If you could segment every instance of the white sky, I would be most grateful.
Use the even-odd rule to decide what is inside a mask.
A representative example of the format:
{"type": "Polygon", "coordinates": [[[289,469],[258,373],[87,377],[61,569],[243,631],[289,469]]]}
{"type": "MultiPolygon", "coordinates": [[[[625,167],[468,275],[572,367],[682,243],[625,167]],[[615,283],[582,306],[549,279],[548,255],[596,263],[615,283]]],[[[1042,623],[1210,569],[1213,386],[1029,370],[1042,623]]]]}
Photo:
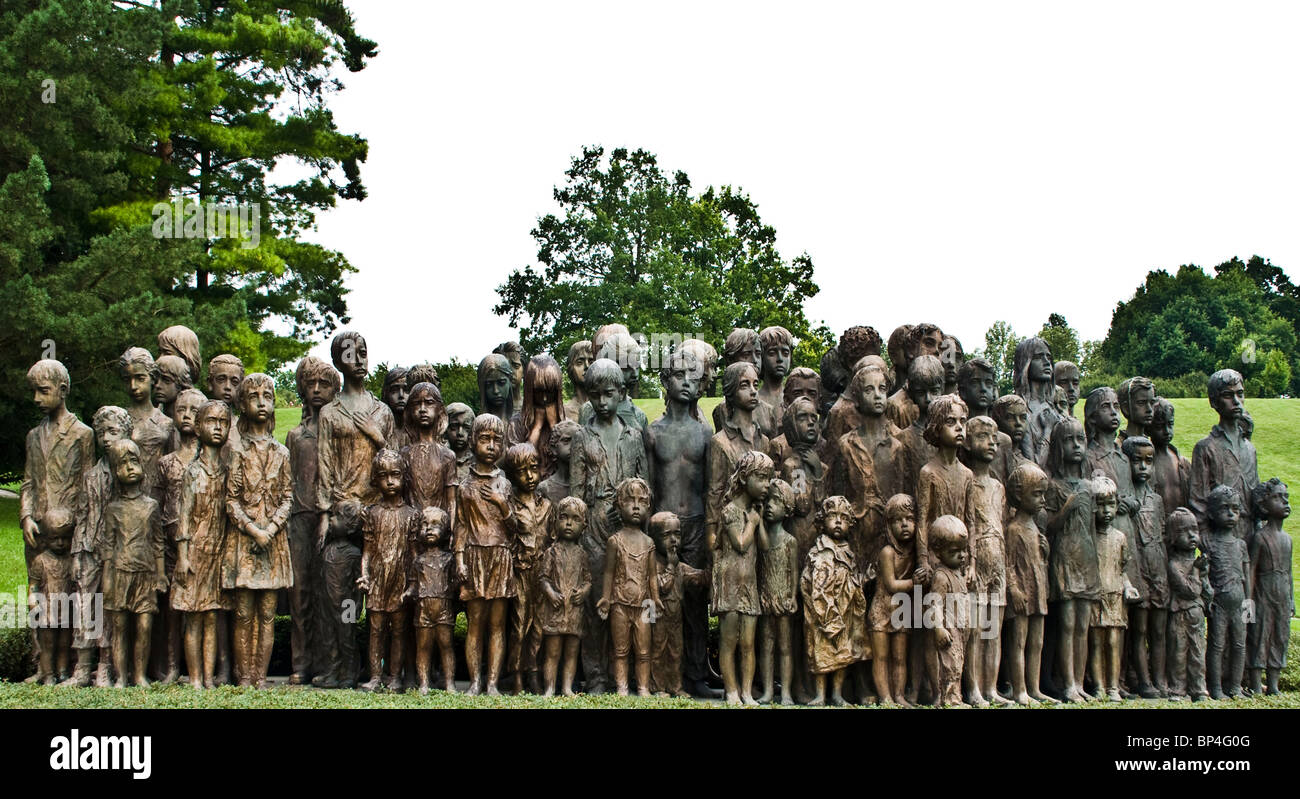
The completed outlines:
{"type": "Polygon", "coordinates": [[[1130,296],[1149,270],[1261,254],[1297,275],[1300,174],[1298,6],[1233,3],[884,3],[858,7],[805,3],[444,3],[352,0],[358,32],[377,41],[380,54],[330,102],[341,130],[366,136],[371,153],[361,172],[370,197],[319,216],[318,242],[343,251],[360,272],[347,280],[353,327],[367,336],[372,363],[479,358],[514,333],[490,310],[508,271],[536,261],[530,231],[538,216],[558,209],[550,193],[584,143],[648,149],[666,171],[686,170],[695,186],[730,184],[745,188],[777,231],[783,256],[811,253],[821,291],[805,309],[838,333],[852,324],[871,324],[886,336],[900,322],[933,321],[974,349],[993,320],[1006,318],[1021,335],[1036,332],[1051,311],[1061,312],[1085,339],[1104,337],[1115,303],[1130,296]]]}

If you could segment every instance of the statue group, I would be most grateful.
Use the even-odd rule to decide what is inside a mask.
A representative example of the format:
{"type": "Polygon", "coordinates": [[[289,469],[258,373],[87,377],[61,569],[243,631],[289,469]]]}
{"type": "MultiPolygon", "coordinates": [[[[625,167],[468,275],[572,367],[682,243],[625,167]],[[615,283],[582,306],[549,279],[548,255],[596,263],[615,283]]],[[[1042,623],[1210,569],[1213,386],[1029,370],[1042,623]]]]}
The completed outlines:
{"type": "Polygon", "coordinates": [[[1014,351],[1015,393],[999,397],[993,369],[931,323],[899,326],[885,343],[873,327],[850,327],[814,369],[792,367],[793,340],[783,327],[733,330],[719,352],[704,340],[685,340],[659,362],[664,414],[652,423],[634,402],[643,351],[624,325],[606,325],[558,359],[503,343],[478,364],[479,410],[443,401],[434,367],[391,368],[378,399],[366,389],[370,358],[362,335],[343,331],[330,344],[331,363],[306,356],[295,371],[303,418],[281,445],[274,436],[275,382],[225,353],[209,360],[202,392],[199,338],[182,326],[158,334],[158,356],[133,345],[119,359],[127,402],[98,409],[89,428],[66,409],[70,375],[59,361],[40,360],[27,375],[44,420],[28,434],[20,520],[32,599],[75,596],[73,622],[36,628],[36,681],[74,686],[138,685],[186,678],[193,687],[268,685],[274,618],[282,597],[291,617],[291,684],[372,690],[457,690],[455,619],[467,615],[463,654],[469,694],[606,692],[715,697],[732,704],[1024,705],[1132,698],[1205,699],[1278,692],[1294,605],[1287,487],[1276,478],[1260,483],[1241,375],[1228,368],[1210,375],[1207,396],[1219,420],[1187,460],[1173,445],[1174,407],[1142,376],[1088,392],[1078,423],[1079,370],[1032,337],[1014,351]],[[723,398],[709,422],[698,405],[720,371],[723,398]],[[720,694],[712,684],[709,615],[717,616],[720,694]],[[362,608],[369,631],[364,674],[355,629],[362,608]],[[92,623],[100,600],[110,623],[92,623]]]}

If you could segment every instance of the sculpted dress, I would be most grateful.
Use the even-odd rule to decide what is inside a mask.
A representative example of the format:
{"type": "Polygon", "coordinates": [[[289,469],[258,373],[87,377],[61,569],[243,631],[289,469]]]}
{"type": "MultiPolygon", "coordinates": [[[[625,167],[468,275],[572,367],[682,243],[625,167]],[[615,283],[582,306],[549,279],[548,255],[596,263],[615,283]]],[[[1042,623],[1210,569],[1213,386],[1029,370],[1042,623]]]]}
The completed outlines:
{"type": "Polygon", "coordinates": [[[287,449],[268,435],[257,437],[245,434],[232,450],[227,481],[227,516],[229,524],[222,587],[261,590],[287,588],[293,584],[289,536],[287,526],[291,504],[292,480],[287,449]],[[252,546],[254,540],[244,531],[249,523],[264,528],[272,524],[278,528],[268,547],[259,551],[252,546]]]}

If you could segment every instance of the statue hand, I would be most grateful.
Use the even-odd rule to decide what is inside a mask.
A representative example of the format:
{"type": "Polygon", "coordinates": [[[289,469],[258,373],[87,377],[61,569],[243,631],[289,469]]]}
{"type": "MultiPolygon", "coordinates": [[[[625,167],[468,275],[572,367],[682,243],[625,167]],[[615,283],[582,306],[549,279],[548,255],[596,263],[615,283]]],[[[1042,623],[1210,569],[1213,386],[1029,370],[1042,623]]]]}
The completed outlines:
{"type": "Polygon", "coordinates": [[[27,517],[22,523],[21,527],[24,540],[29,547],[37,547],[37,539],[39,536],[39,528],[34,519],[27,517]]]}
{"type": "Polygon", "coordinates": [[[357,579],[356,584],[357,589],[364,592],[369,592],[371,585],[369,578],[364,574],[357,579]]]}

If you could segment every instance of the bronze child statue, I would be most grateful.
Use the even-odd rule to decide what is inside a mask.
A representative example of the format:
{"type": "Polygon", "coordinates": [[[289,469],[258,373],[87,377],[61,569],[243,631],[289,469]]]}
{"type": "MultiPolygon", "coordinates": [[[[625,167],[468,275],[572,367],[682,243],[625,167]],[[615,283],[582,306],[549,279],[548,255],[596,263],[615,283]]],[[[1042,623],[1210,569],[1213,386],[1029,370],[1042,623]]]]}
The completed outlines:
{"type": "Polygon", "coordinates": [[[1207,698],[1206,677],[1206,612],[1212,592],[1209,582],[1207,557],[1196,552],[1200,544],[1197,518],[1186,507],[1179,507],[1170,513],[1166,523],[1169,537],[1169,551],[1168,574],[1171,593],[1169,617],[1168,659],[1169,699],[1176,701],[1186,700],[1189,694],[1194,702],[1207,698]]]}
{"type": "Polygon", "coordinates": [[[538,488],[539,493],[554,504],[571,494],[570,467],[573,441],[580,427],[575,421],[564,419],[550,429],[549,440],[546,445],[550,461],[554,466],[554,471],[542,481],[538,488]]]}
{"type": "Polygon", "coordinates": [[[146,493],[153,494],[157,485],[159,476],[158,463],[161,457],[174,448],[176,435],[173,421],[152,403],[154,385],[157,379],[157,367],[150,353],[142,348],[132,347],[125,351],[119,360],[119,372],[126,385],[131,404],[128,408],[133,420],[132,439],[140,448],[144,477],[143,487],[146,493]]]}
{"type": "Polygon", "coordinates": [[[810,551],[800,579],[809,667],[814,676],[816,694],[809,704],[817,706],[826,704],[826,677],[831,681],[831,703],[838,706],[846,705],[842,690],[848,667],[862,660],[864,655],[866,602],[862,587],[862,580],[847,539],[855,517],[851,503],[842,496],[832,496],[823,501],[818,517],[818,524],[822,532],[810,551]]]}
{"type": "Polygon", "coordinates": [[[549,355],[543,354],[531,358],[523,369],[523,383],[522,406],[512,417],[507,427],[507,445],[530,443],[538,454],[540,475],[544,477],[555,469],[555,463],[551,460],[548,446],[552,430],[559,422],[565,419],[562,393],[563,379],[559,364],[549,355]]]}
{"type": "Polygon", "coordinates": [[[457,402],[445,406],[448,424],[445,436],[447,446],[451,449],[456,458],[457,482],[463,480],[468,474],[469,468],[473,461],[473,449],[471,439],[471,431],[475,415],[471,406],[457,402]]]}
{"type": "Polygon", "coordinates": [[[1292,574],[1292,540],[1283,530],[1283,523],[1290,513],[1288,487],[1276,477],[1255,487],[1252,505],[1259,521],[1248,547],[1252,573],[1251,582],[1256,618],[1248,638],[1248,666],[1250,670],[1250,684],[1253,692],[1275,695],[1279,692],[1279,674],[1286,665],[1290,618],[1296,615],[1292,574]],[[1267,688],[1261,684],[1261,673],[1267,671],[1267,688]]]}
{"type": "Polygon", "coordinates": [[[651,618],[658,618],[664,609],[659,596],[654,542],[642,531],[651,505],[649,484],[640,477],[623,479],[617,487],[616,504],[622,524],[607,540],[602,594],[597,603],[597,613],[603,619],[608,619],[612,648],[612,662],[616,692],[624,697],[629,694],[629,656],[634,654],[639,696],[650,696],[650,672],[651,618]]]}
{"type": "Polygon", "coordinates": [[[1136,579],[1139,600],[1129,607],[1129,661],[1136,671],[1138,693],[1146,699],[1167,696],[1166,667],[1167,620],[1169,600],[1168,565],[1165,524],[1167,516],[1162,497],[1151,484],[1155,455],[1154,446],[1147,437],[1134,435],[1124,439],[1122,450],[1130,465],[1134,500],[1137,508],[1131,517],[1133,532],[1129,540],[1130,555],[1133,561],[1129,580],[1136,579]]]}
{"type": "Polygon", "coordinates": [[[1052,379],[1055,386],[1064,390],[1065,394],[1066,409],[1064,415],[1073,416],[1080,394],[1080,379],[1081,375],[1079,367],[1075,363],[1068,361],[1057,361],[1053,364],[1052,379]]]}
{"type": "Polygon", "coordinates": [[[72,644],[72,628],[62,608],[72,609],[70,605],[60,605],[60,599],[73,593],[71,543],[75,524],[71,510],[60,508],[47,513],[40,523],[42,549],[33,559],[28,569],[28,583],[29,611],[38,611],[36,634],[38,640],[36,681],[46,685],[54,685],[69,678],[69,654],[72,644]]]}
{"type": "Polygon", "coordinates": [[[490,413],[507,422],[513,416],[516,396],[513,392],[514,369],[510,362],[504,355],[490,354],[482,359],[478,366],[479,405],[481,412],[490,413]]]}
{"type": "Polygon", "coordinates": [[[400,454],[390,449],[382,449],[376,455],[371,469],[372,479],[381,493],[381,500],[366,507],[361,516],[363,543],[361,566],[356,586],[366,594],[366,612],[370,627],[369,646],[369,681],[361,686],[361,690],[374,691],[383,686],[383,666],[387,649],[389,674],[387,687],[395,692],[403,689],[402,671],[405,661],[405,633],[408,616],[407,597],[413,557],[412,549],[423,523],[421,512],[403,500],[405,464],[400,454]]]}
{"type": "Polygon", "coordinates": [[[585,403],[589,401],[585,388],[585,372],[587,367],[593,359],[592,345],[590,340],[583,339],[570,346],[566,363],[566,371],[573,390],[573,397],[564,403],[565,417],[574,423],[578,422],[581,409],[585,403]]]}
{"type": "Polygon", "coordinates": [[[1259,482],[1256,451],[1250,439],[1243,435],[1240,424],[1245,413],[1243,379],[1239,373],[1228,368],[1212,373],[1208,382],[1209,403],[1220,419],[1208,435],[1196,444],[1193,452],[1188,505],[1201,524],[1202,540],[1208,541],[1210,528],[1208,496],[1217,485],[1230,486],[1236,490],[1244,511],[1236,521],[1235,535],[1244,541],[1250,536],[1253,512],[1249,505],[1251,493],[1259,482]]]}
{"type": "Polygon", "coordinates": [[[532,444],[526,442],[510,446],[502,460],[502,468],[511,485],[509,524],[511,528],[512,556],[514,568],[515,594],[512,610],[509,663],[515,675],[515,693],[523,692],[525,679],[532,694],[540,692],[538,680],[538,654],[541,648],[543,635],[538,614],[541,599],[536,574],[536,567],[544,551],[550,544],[554,520],[554,510],[551,502],[537,491],[541,474],[538,455],[532,444]]]}
{"type": "Polygon", "coordinates": [[[1006,528],[1008,617],[1011,623],[1011,634],[1006,652],[1013,700],[1025,706],[1052,701],[1040,689],[1040,675],[1049,592],[1048,563],[1050,551],[1047,537],[1038,528],[1036,518],[1044,508],[1049,477],[1037,465],[1026,461],[1017,466],[1006,481],[1008,501],[1014,513],[1006,528]]]}
{"type": "Polygon", "coordinates": [[[1055,609],[1059,624],[1057,665],[1062,682],[1063,699],[1068,702],[1087,701],[1082,686],[1088,655],[1088,636],[1093,605],[1100,599],[1100,582],[1092,491],[1084,475],[1086,441],[1082,425],[1074,418],[1065,418],[1053,428],[1048,449],[1047,470],[1051,480],[1047,487],[1045,506],[1048,534],[1051,544],[1049,567],[1051,598],[1058,602],[1055,609]]]}
{"type": "Polygon", "coordinates": [[[909,595],[919,583],[915,576],[915,503],[907,494],[894,494],[886,504],[884,512],[886,528],[885,541],[879,550],[874,595],[871,602],[868,619],[871,629],[873,678],[880,704],[911,706],[905,697],[908,661],[908,629],[893,624],[894,596],[909,595]]]}
{"type": "Polygon", "coordinates": [[[1207,499],[1210,529],[1204,548],[1209,560],[1209,574],[1214,596],[1210,605],[1206,673],[1209,693],[1212,699],[1239,698],[1242,694],[1246,649],[1245,632],[1247,616],[1254,616],[1251,579],[1252,575],[1246,542],[1236,535],[1243,504],[1236,489],[1227,485],[1218,485],[1211,490],[1207,499]]]}
{"type": "Polygon", "coordinates": [[[971,416],[991,416],[993,403],[997,400],[997,381],[992,366],[982,358],[973,358],[961,364],[956,374],[957,392],[967,405],[971,416]]]}
{"type": "Polygon", "coordinates": [[[774,694],[774,657],[779,655],[781,695],[780,704],[793,705],[792,691],[794,686],[793,620],[798,611],[798,594],[800,571],[798,542],[785,528],[784,522],[795,501],[795,492],[788,482],[778,479],[772,479],[763,506],[763,523],[760,527],[759,544],[759,598],[762,611],[760,670],[763,692],[758,700],[761,705],[772,701],[774,694]]]}
{"type": "Polygon", "coordinates": [[[1153,410],[1152,423],[1148,426],[1149,438],[1154,448],[1154,462],[1150,481],[1152,488],[1158,492],[1166,509],[1188,506],[1191,463],[1189,459],[1181,455],[1172,442],[1174,433],[1175,410],[1169,399],[1157,398],[1153,410]]]}
{"type": "Polygon", "coordinates": [[[543,672],[544,696],[553,696],[557,688],[557,674],[562,673],[559,689],[563,696],[573,696],[573,681],[578,667],[578,652],[584,621],[584,613],[592,583],[587,555],[578,541],[587,524],[587,509],[582,500],[568,495],[556,503],[556,541],[543,553],[538,572],[539,590],[546,600],[539,605],[541,627],[545,637],[545,655],[543,672]]]}
{"type": "Polygon", "coordinates": [[[710,576],[708,571],[695,568],[681,561],[678,555],[682,538],[682,525],[674,512],[660,511],[651,516],[649,524],[650,534],[656,545],[656,570],[660,599],[665,610],[651,625],[651,688],[657,695],[687,697],[692,695],[683,689],[684,651],[683,620],[683,597],[687,588],[707,590],[710,576]]]}
{"type": "Polygon", "coordinates": [[[426,506],[421,512],[421,521],[415,544],[412,566],[413,574],[414,621],[416,636],[416,668],[420,695],[426,695],[430,690],[433,653],[435,642],[439,650],[444,691],[455,693],[454,680],[456,662],[452,635],[455,622],[454,557],[447,546],[450,540],[450,519],[446,511],[436,506],[426,506]]]}
{"type": "Polygon", "coordinates": [[[1136,598],[1137,590],[1131,585],[1125,572],[1130,555],[1127,536],[1112,525],[1118,507],[1118,492],[1112,480],[1098,473],[1091,481],[1091,490],[1093,494],[1098,557],[1099,599],[1093,606],[1091,623],[1092,677],[1095,687],[1094,698],[1120,702],[1119,684],[1120,664],[1127,619],[1125,600],[1136,598]]]}
{"type": "Polygon", "coordinates": [[[933,618],[933,624],[926,638],[926,660],[929,679],[935,693],[934,706],[966,706],[961,693],[967,632],[970,626],[969,600],[964,576],[968,562],[969,546],[967,531],[960,518],[944,514],[931,523],[928,537],[932,537],[936,563],[927,594],[926,618],[933,618]]]}
{"type": "Polygon", "coordinates": [[[997,454],[996,424],[988,416],[974,416],[967,422],[964,446],[961,451],[962,461],[972,472],[967,505],[968,532],[971,538],[971,567],[969,577],[973,617],[978,623],[971,626],[967,641],[966,666],[971,704],[982,707],[991,702],[1004,705],[1013,703],[995,690],[1001,656],[1003,613],[1006,602],[1006,562],[1004,518],[1007,501],[1004,486],[991,475],[991,466],[997,454]]]}

